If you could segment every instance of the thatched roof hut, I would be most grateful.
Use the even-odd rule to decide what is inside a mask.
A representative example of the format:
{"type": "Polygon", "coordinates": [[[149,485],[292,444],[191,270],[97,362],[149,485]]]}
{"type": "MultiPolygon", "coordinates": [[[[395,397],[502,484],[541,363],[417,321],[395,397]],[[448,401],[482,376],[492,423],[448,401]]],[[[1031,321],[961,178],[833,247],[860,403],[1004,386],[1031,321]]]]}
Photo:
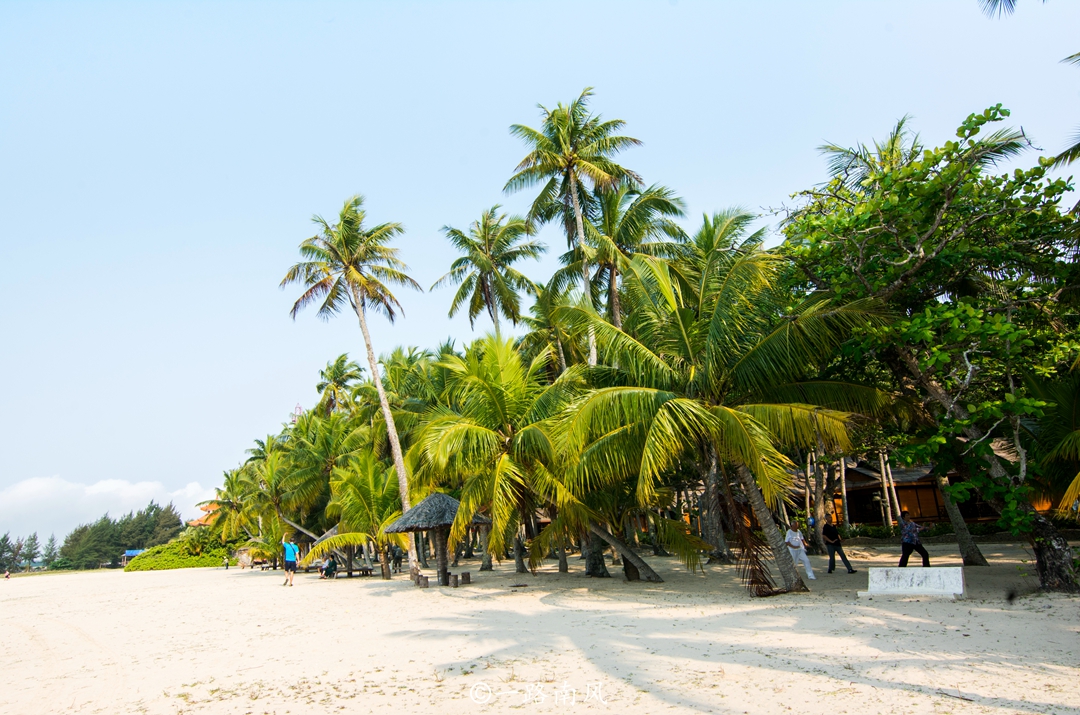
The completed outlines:
{"type": "MultiPolygon", "coordinates": [[[[459,506],[459,501],[443,493],[435,492],[424,499],[385,529],[386,533],[404,533],[435,530],[442,528],[449,528],[455,520],[459,506]]],[[[472,520],[473,525],[489,524],[490,520],[478,514],[472,520]]]]}
{"type": "MultiPolygon", "coordinates": [[[[459,506],[459,501],[443,493],[437,492],[430,495],[413,507],[401,517],[384,530],[388,533],[405,533],[423,531],[433,531],[435,535],[435,542],[437,561],[438,579],[439,585],[449,585],[449,579],[447,573],[448,556],[447,551],[447,537],[451,526],[456,518],[459,506]]],[[[472,520],[473,525],[489,524],[491,520],[478,514],[472,520]]]]}

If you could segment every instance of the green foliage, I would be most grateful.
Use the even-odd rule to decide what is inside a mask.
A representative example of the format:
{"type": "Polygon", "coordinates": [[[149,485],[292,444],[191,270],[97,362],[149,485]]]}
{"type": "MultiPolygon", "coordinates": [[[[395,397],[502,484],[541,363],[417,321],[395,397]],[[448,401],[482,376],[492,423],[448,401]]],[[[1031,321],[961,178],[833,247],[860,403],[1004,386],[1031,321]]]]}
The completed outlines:
{"type": "Polygon", "coordinates": [[[79,569],[92,569],[104,566],[116,567],[124,550],[131,549],[143,549],[168,542],[178,534],[183,525],[178,513],[172,504],[163,507],[151,501],[147,507],[137,512],[131,512],[115,521],[106,514],[92,524],[80,525],[67,535],[58,553],[79,569]]]}
{"type": "MultiPolygon", "coordinates": [[[[208,534],[206,537],[190,535],[166,544],[158,545],[148,549],[131,560],[125,567],[125,572],[181,569],[182,568],[217,567],[223,565],[223,559],[230,554],[232,549],[214,542],[208,534]]],[[[230,557],[230,564],[235,564],[236,560],[230,557]]],[[[208,529],[202,528],[201,531],[208,532],[208,529]]]]}
{"type": "Polygon", "coordinates": [[[75,563],[69,559],[62,557],[58,557],[48,565],[49,570],[75,570],[77,567],[75,563]]]}

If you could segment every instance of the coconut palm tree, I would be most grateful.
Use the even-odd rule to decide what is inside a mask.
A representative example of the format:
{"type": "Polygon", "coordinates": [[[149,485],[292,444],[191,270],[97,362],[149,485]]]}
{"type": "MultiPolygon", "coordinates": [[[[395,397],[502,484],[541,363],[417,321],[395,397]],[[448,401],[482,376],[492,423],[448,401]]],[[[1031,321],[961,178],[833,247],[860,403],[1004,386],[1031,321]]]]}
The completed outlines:
{"type": "Polygon", "coordinates": [[[524,218],[499,213],[500,205],[495,205],[483,212],[480,219],[471,224],[467,233],[446,225],[442,230],[453,246],[463,255],[452,263],[450,271],[433,284],[431,290],[446,284],[460,285],[452,301],[448,316],[452,317],[468,302],[468,313],[471,327],[479,313],[486,310],[493,323],[496,335],[500,334],[499,325],[499,313],[514,325],[521,319],[520,292],[534,289],[532,281],[515,269],[512,264],[524,259],[538,259],[547,249],[542,243],[527,239],[530,230],[528,222],[524,218]]]}
{"type": "Polygon", "coordinates": [[[619,300],[619,275],[633,255],[639,254],[669,258],[677,257],[679,244],[686,241],[685,233],[671,218],[684,215],[684,202],[669,189],[655,185],[642,190],[632,183],[624,182],[615,188],[598,187],[594,192],[595,220],[586,224],[586,238],[595,250],[594,261],[607,284],[608,296],[608,312],[612,322],[618,328],[622,328],[622,312],[619,300]]]}
{"type": "Polygon", "coordinates": [[[250,505],[253,500],[253,494],[257,487],[251,479],[251,472],[242,468],[225,471],[222,487],[215,488],[215,498],[199,503],[198,506],[210,505],[216,508],[210,513],[211,525],[219,531],[223,542],[236,538],[242,533],[249,538],[253,537],[250,505]]]}
{"type": "MultiPolygon", "coordinates": [[[[347,199],[335,223],[331,223],[319,216],[312,218],[320,229],[319,233],[301,243],[300,252],[304,260],[289,269],[280,286],[301,284],[305,289],[290,311],[293,318],[304,306],[319,303],[318,315],[326,320],[347,306],[356,314],[363,335],[370,373],[376,388],[397,475],[404,512],[410,508],[408,480],[394,419],[381,380],[367,322],[367,311],[382,313],[392,324],[402,307],[389,286],[399,285],[420,290],[420,286],[404,272],[408,268],[398,257],[398,249],[388,246],[391,239],[404,232],[399,223],[385,223],[369,228],[365,226],[364,197],[357,195],[347,199]]],[[[410,571],[418,572],[415,548],[409,547],[410,571]]]]}
{"type": "MultiPolygon", "coordinates": [[[[333,470],[347,462],[349,458],[369,446],[369,427],[338,411],[324,418],[311,411],[301,416],[291,430],[290,445],[289,473],[287,479],[287,499],[292,510],[298,512],[297,518],[303,522],[311,514],[321,516],[330,497],[330,481],[333,470]]],[[[316,524],[324,530],[331,525],[324,522],[316,524]]]]}
{"type": "Polygon", "coordinates": [[[350,397],[352,385],[363,378],[363,369],[356,363],[349,360],[347,354],[342,354],[332,362],[327,363],[327,367],[319,372],[320,381],[316,384],[316,390],[320,393],[321,397],[317,408],[323,415],[327,416],[340,407],[346,406],[350,397]]]}
{"type": "Polygon", "coordinates": [[[1054,378],[1038,378],[1030,375],[1025,382],[1030,395],[1047,403],[1043,414],[1034,424],[1035,445],[1033,455],[1039,458],[1047,482],[1048,492],[1063,493],[1057,509],[1058,516],[1078,518],[1078,513],[1074,508],[1080,498],[1080,372],[1075,367],[1070,373],[1054,378]]]}
{"type": "MultiPolygon", "coordinates": [[[[875,390],[836,383],[812,388],[804,383],[855,327],[880,322],[869,303],[838,305],[824,296],[813,296],[797,306],[786,306],[786,296],[777,290],[782,262],[777,255],[761,249],[759,233],[747,238],[703,229],[676,272],[664,260],[640,255],[631,260],[623,281],[631,311],[622,331],[580,308],[563,308],[571,323],[591,325],[616,366],[603,372],[604,386],[598,386],[568,408],[557,433],[570,461],[570,489],[577,483],[598,487],[632,479],[637,503],[644,508],[657,503],[662,476],[690,453],[731,466],[768,540],[788,591],[804,589],[768,507],[786,500],[792,465],[780,448],[823,446],[839,453],[850,449],[847,408],[872,409],[888,398],[875,390]],[[806,394],[828,394],[829,404],[807,404],[806,394]]],[[[728,218],[746,228],[736,211],[728,218]]]]}
{"type": "MultiPolygon", "coordinates": [[[[588,103],[593,88],[586,88],[579,97],[567,105],[559,104],[550,111],[541,104],[542,121],[540,130],[517,124],[511,126],[510,132],[524,141],[529,148],[529,152],[516,168],[515,173],[505,185],[504,191],[512,192],[539,184],[543,186],[530,211],[530,220],[536,222],[548,220],[562,214],[569,244],[582,250],[585,242],[584,216],[582,207],[583,193],[594,187],[613,187],[623,180],[641,183],[640,176],[614,162],[614,156],[628,147],[642,144],[639,140],[617,134],[626,124],[621,120],[602,121],[601,116],[589,114],[588,103]]],[[[591,291],[588,261],[582,260],[583,291],[587,296],[591,291]]],[[[589,335],[589,365],[597,365],[595,338],[589,335]]]]}
{"type": "Polygon", "coordinates": [[[334,468],[330,481],[332,497],[326,508],[326,516],[337,523],[337,533],[316,543],[302,561],[303,566],[331,551],[353,546],[366,550],[368,543],[374,543],[382,556],[380,560],[383,578],[390,579],[390,547],[394,545],[405,548],[411,540],[402,534],[387,534],[384,529],[402,515],[395,470],[377,459],[370,451],[350,455],[344,464],[334,468]]]}
{"type": "Polygon", "coordinates": [[[534,303],[530,308],[530,315],[523,317],[523,322],[529,330],[521,339],[519,346],[527,360],[549,349],[555,356],[556,376],[566,370],[568,366],[582,360],[578,350],[578,342],[567,324],[559,318],[558,309],[571,304],[570,290],[569,286],[559,286],[556,280],[551,280],[547,285],[538,287],[534,303]]]}
{"type": "Polygon", "coordinates": [[[506,538],[513,537],[518,571],[525,571],[523,542],[515,533],[523,524],[529,537],[536,534],[531,518],[537,508],[553,500],[559,486],[547,467],[554,450],[540,423],[558,411],[569,394],[569,382],[547,383],[545,372],[551,353],[545,352],[526,364],[512,342],[489,336],[476,342],[463,356],[449,355],[440,363],[449,373],[446,402],[431,409],[416,441],[418,476],[433,486],[438,483],[461,489],[460,507],[449,538],[455,543],[462,538],[477,511],[486,511],[492,521],[487,549],[495,553],[504,553],[506,538]]]}

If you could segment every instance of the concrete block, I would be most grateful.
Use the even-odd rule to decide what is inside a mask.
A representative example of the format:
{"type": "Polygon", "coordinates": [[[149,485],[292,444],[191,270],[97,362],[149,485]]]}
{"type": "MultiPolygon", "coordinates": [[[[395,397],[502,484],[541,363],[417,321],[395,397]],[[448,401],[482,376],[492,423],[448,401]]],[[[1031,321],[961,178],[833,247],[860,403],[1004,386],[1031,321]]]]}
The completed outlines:
{"type": "Polygon", "coordinates": [[[891,596],[931,596],[957,599],[966,598],[966,589],[962,567],[934,567],[930,568],[914,567],[873,567],[869,569],[868,590],[858,592],[858,597],[891,596]]]}

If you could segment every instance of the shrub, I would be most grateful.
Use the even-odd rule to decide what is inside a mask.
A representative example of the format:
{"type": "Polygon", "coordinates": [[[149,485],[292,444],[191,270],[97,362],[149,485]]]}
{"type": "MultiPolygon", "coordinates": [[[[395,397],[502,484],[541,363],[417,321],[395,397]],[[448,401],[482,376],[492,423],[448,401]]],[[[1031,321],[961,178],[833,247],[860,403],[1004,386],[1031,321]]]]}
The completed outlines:
{"type": "MultiPolygon", "coordinates": [[[[174,541],[167,544],[156,546],[148,549],[131,560],[125,567],[125,571],[144,571],[221,566],[223,559],[228,553],[228,548],[221,546],[204,550],[199,554],[193,554],[184,541],[174,541]]],[[[235,564],[236,560],[230,557],[230,564],[235,564]]]]}
{"type": "Polygon", "coordinates": [[[49,570],[73,570],[77,567],[71,560],[63,557],[60,557],[51,562],[48,567],[49,570]]]}

